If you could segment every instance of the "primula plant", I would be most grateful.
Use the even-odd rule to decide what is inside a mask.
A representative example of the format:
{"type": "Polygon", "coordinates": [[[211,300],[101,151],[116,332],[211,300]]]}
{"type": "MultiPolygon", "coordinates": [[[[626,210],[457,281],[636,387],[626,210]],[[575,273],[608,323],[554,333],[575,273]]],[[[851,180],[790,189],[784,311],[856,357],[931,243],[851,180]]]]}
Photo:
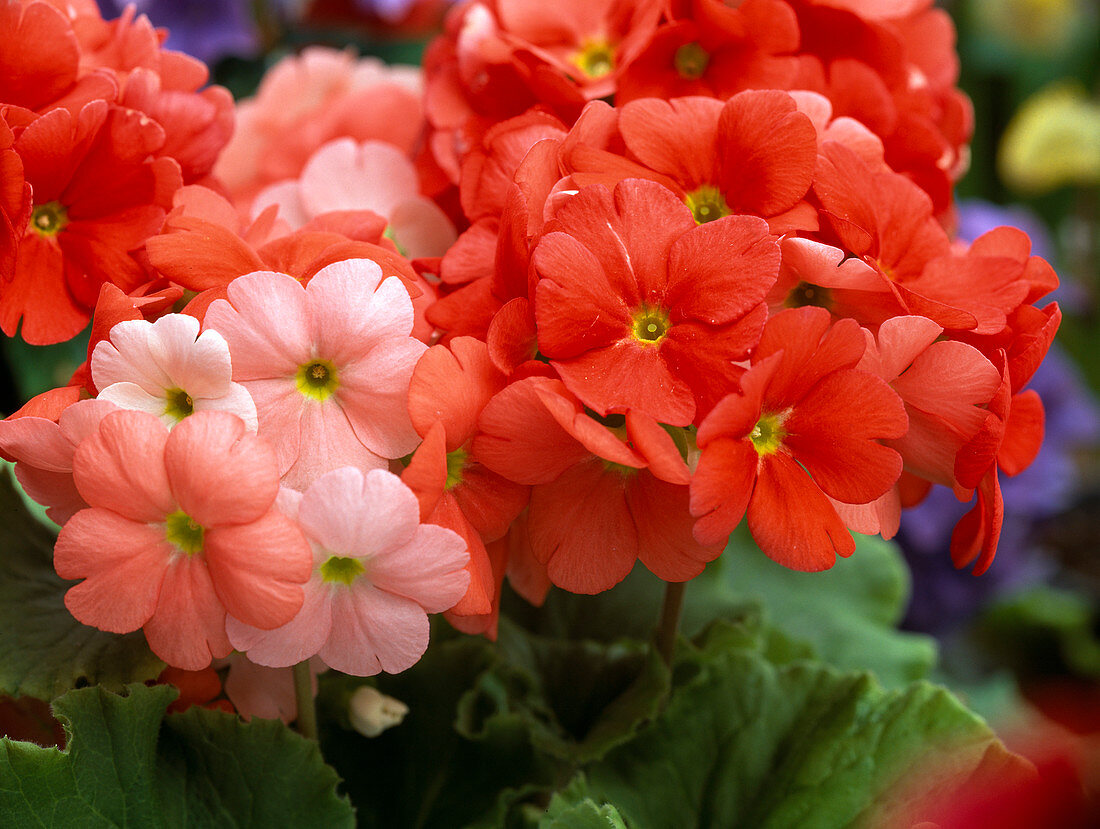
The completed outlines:
{"type": "MultiPolygon", "coordinates": [[[[155,2],[104,13],[90,0],[0,0],[0,328],[34,346],[86,337],[86,358],[64,385],[40,392],[0,423],[0,453],[13,470],[0,492],[0,693],[49,702],[63,739],[0,742],[0,825],[41,826],[717,827],[903,826],[946,820],[952,804],[1032,785],[1036,772],[946,690],[924,681],[936,657],[929,638],[895,629],[906,603],[907,571],[893,542],[904,512],[937,490],[969,505],[951,534],[950,560],[978,575],[995,565],[1005,512],[1001,484],[1030,465],[1044,440],[1044,400],[1029,386],[1060,325],[1056,274],[1019,229],[1000,226],[961,242],[953,188],[967,167],[972,107],[958,87],[953,23],[928,0],[570,0],[466,0],[453,5],[418,69],[312,45],[272,62],[252,95],[236,100],[150,21],[155,2]]],[[[247,49],[288,21],[294,10],[264,3],[247,49]]],[[[409,4],[367,11],[394,26],[409,4]]]]}

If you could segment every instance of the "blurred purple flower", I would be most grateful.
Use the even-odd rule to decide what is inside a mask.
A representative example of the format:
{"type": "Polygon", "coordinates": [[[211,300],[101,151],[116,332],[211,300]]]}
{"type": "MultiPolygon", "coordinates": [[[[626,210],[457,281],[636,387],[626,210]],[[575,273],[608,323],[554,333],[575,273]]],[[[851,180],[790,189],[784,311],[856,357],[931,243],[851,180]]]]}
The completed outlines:
{"type": "Polygon", "coordinates": [[[251,13],[249,0],[128,0],[96,0],[105,19],[117,18],[127,5],[134,5],[139,13],[146,14],[155,26],[168,29],[169,36],[165,44],[166,48],[186,53],[210,65],[229,55],[252,56],[259,51],[259,33],[251,13]]]}

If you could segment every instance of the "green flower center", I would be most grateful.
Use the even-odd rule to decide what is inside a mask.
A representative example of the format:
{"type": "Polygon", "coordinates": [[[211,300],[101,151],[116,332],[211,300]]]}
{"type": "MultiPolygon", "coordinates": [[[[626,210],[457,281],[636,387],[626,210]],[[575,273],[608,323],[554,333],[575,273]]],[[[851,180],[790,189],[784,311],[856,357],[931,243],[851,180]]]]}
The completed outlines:
{"type": "Polygon", "coordinates": [[[680,47],[676,50],[673,63],[676,70],[681,77],[687,80],[697,80],[705,73],[709,63],[709,53],[696,42],[691,42],[680,47]]]}
{"type": "Polygon", "coordinates": [[[296,375],[296,386],[303,395],[322,401],[331,396],[337,389],[339,385],[336,368],[329,361],[321,360],[314,360],[301,366],[296,375]]]}
{"type": "Polygon", "coordinates": [[[773,453],[779,449],[782,444],[783,439],[787,434],[783,428],[785,416],[778,414],[768,414],[761,417],[749,435],[751,441],[758,454],[764,455],[773,453]]]}
{"type": "Polygon", "coordinates": [[[670,318],[663,309],[643,306],[635,314],[632,332],[635,339],[644,344],[657,344],[665,337],[671,326],[670,318]]]}
{"type": "Polygon", "coordinates": [[[165,525],[165,535],[168,542],[185,554],[193,555],[202,551],[204,539],[204,528],[180,509],[166,516],[165,525]]]}
{"type": "Polygon", "coordinates": [[[339,583],[350,586],[360,576],[365,572],[365,567],[361,560],[351,557],[331,556],[321,565],[320,570],[322,578],[325,583],[339,583]]]}
{"type": "Polygon", "coordinates": [[[811,306],[830,308],[832,304],[831,292],[825,288],[805,282],[800,282],[788,294],[785,305],[793,308],[811,306]]]}
{"type": "Polygon", "coordinates": [[[194,402],[191,396],[184,390],[177,388],[168,390],[166,397],[166,406],[165,413],[173,417],[177,422],[194,413],[194,402]]]}
{"type": "Polygon", "coordinates": [[[685,202],[691,211],[697,224],[703,224],[732,214],[732,212],[725,199],[721,190],[712,185],[702,185],[686,195],[685,202]]]}
{"type": "Polygon", "coordinates": [[[614,52],[609,43],[603,39],[593,39],[586,42],[581,51],[575,55],[574,62],[586,76],[593,79],[602,77],[612,72],[615,66],[614,52]]]}
{"type": "Polygon", "coordinates": [[[468,455],[467,451],[463,448],[459,448],[447,454],[446,458],[447,468],[447,475],[444,489],[449,490],[463,482],[463,472],[468,455]]]}
{"type": "Polygon", "coordinates": [[[68,223],[67,211],[63,205],[56,201],[51,201],[34,207],[29,221],[28,228],[45,237],[52,237],[57,235],[68,223]]]}

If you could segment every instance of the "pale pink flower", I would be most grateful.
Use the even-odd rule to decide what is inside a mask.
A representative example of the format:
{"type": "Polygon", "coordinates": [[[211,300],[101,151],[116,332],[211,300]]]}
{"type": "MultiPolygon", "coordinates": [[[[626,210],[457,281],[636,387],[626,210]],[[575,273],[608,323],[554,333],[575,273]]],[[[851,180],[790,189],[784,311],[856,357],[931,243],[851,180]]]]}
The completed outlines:
{"type": "Polygon", "coordinates": [[[232,381],[232,369],[229,348],[223,337],[215,331],[200,332],[200,323],[192,315],[168,314],[153,322],[142,320],[123,321],[111,328],[110,339],[97,343],[91,358],[91,370],[94,383],[99,390],[98,399],[110,401],[120,408],[145,411],[157,417],[170,428],[194,412],[206,410],[225,411],[240,417],[253,432],[257,426],[255,405],[244,387],[232,381]]]}
{"type": "MultiPolygon", "coordinates": [[[[297,718],[297,705],[292,672],[289,667],[272,668],[255,664],[243,654],[235,652],[225,659],[215,663],[215,668],[229,668],[224,683],[225,694],[239,714],[247,721],[255,717],[280,720],[288,724],[297,718]]],[[[327,670],[320,659],[314,658],[310,665],[312,693],[316,695],[318,686],[317,675],[327,670]]]]}
{"type": "Polygon", "coordinates": [[[259,193],[251,207],[254,219],[273,203],[279,205],[279,217],[285,221],[291,230],[297,229],[321,214],[336,211],[370,210],[388,221],[387,232],[402,252],[410,258],[443,256],[458,237],[453,225],[446,215],[434,202],[420,194],[416,169],[408,158],[392,145],[377,141],[367,141],[360,144],[347,137],[326,143],[312,155],[298,179],[285,181],[268,187],[259,193]]]}
{"type": "Polygon", "coordinates": [[[356,58],[351,52],[316,46],[304,49],[300,55],[285,57],[266,73],[255,97],[238,102],[236,131],[215,165],[214,175],[223,182],[232,198],[247,214],[252,198],[267,185],[288,179],[296,179],[313,153],[325,143],[338,137],[384,141],[411,157],[424,125],[421,102],[421,73],[418,67],[390,66],[376,58],[356,58]]]}
{"type": "Polygon", "coordinates": [[[205,315],[205,325],[220,332],[229,343],[235,379],[249,389],[257,408],[260,433],[275,445],[284,484],[302,491],[319,476],[338,467],[382,468],[413,450],[420,440],[410,421],[406,399],[413,368],[427,346],[410,336],[414,314],[408,293],[398,278],[382,279],[381,267],[368,259],[335,262],[319,271],[306,286],[285,274],[259,272],[240,277],[228,285],[228,300],[213,301],[205,315]]]}
{"type": "Polygon", "coordinates": [[[273,667],[288,666],[317,655],[331,668],[361,676],[404,671],[421,658],[429,642],[429,615],[451,608],[464,594],[469,581],[466,544],[453,530],[420,523],[417,496],[396,476],[384,470],[362,471],[351,467],[335,470],[318,479],[303,495],[285,490],[279,505],[297,520],[313,549],[313,574],[305,589],[307,598],[296,618],[278,629],[266,631],[231,617],[226,622],[231,643],[255,662],[273,667]]]}
{"type": "Polygon", "coordinates": [[[115,411],[103,417],[97,430],[78,444],[72,463],[76,488],[90,507],[77,513],[63,526],[55,546],[54,565],[61,578],[83,580],[65,593],[65,605],[79,622],[110,632],[125,633],[142,628],[153,652],[174,667],[197,671],[232,650],[225,632],[226,611],[260,628],[275,628],[293,618],[303,603],[302,583],[310,577],[310,549],[297,526],[274,507],[279,488],[275,453],[237,417],[224,412],[202,411],[186,419],[170,432],[157,418],[141,411],[115,411]]]}
{"type": "Polygon", "coordinates": [[[88,506],[73,482],[73,456],[80,441],[94,432],[105,415],[118,409],[114,404],[104,400],[82,400],[68,407],[62,412],[57,422],[41,417],[27,416],[0,421],[0,456],[15,463],[15,476],[31,500],[47,507],[46,515],[58,525],[66,523],[74,514],[88,506]]]}

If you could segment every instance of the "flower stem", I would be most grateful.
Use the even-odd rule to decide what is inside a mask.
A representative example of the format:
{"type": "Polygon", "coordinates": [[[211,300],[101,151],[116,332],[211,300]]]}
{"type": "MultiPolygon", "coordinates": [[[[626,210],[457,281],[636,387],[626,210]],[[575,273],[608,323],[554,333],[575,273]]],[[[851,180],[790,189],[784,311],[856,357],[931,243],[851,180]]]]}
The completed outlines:
{"type": "Polygon", "coordinates": [[[296,728],[305,737],[316,741],[318,736],[316,708],[312,690],[312,682],[309,661],[305,660],[294,665],[292,669],[297,710],[296,728]]]}
{"type": "Polygon", "coordinates": [[[677,640],[686,582],[667,582],[657,636],[657,644],[658,652],[667,666],[671,666],[677,640]]]}

